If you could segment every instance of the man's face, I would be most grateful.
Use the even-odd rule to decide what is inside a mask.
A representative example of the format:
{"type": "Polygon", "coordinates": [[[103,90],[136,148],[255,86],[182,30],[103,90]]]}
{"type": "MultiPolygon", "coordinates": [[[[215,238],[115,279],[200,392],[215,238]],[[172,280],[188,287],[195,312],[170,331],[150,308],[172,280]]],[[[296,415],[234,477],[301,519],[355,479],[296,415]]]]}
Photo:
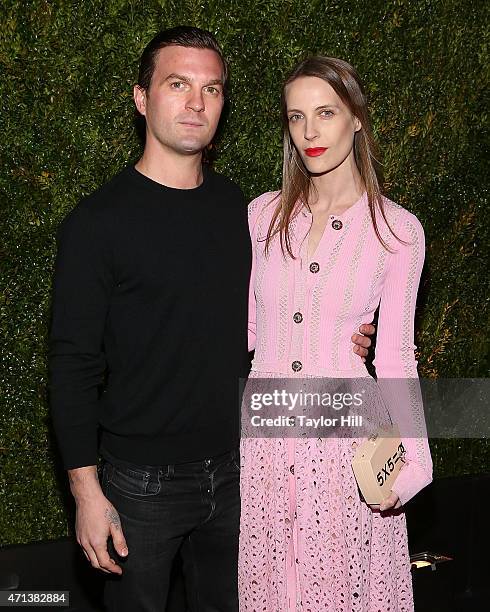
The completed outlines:
{"type": "Polygon", "coordinates": [[[135,103],[140,113],[145,116],[147,145],[156,145],[171,152],[186,155],[198,153],[210,143],[215,133],[224,103],[223,84],[223,66],[219,56],[214,50],[189,48],[178,46],[168,46],[159,51],[156,58],[155,68],[149,88],[145,91],[135,85],[134,92],[135,103]]]}

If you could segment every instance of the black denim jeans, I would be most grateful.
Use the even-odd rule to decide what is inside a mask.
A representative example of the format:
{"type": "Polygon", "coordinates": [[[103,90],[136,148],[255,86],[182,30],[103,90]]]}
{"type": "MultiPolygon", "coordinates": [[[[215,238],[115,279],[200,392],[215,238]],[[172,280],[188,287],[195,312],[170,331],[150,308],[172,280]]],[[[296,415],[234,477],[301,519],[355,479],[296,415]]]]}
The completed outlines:
{"type": "Polygon", "coordinates": [[[239,455],[237,450],[220,456],[190,463],[160,466],[140,466],[114,461],[104,461],[102,472],[102,490],[119,513],[129,552],[127,559],[118,557],[109,541],[109,552],[122,567],[123,575],[108,578],[105,590],[105,602],[108,612],[164,612],[169,588],[169,578],[175,555],[181,550],[188,603],[191,612],[238,612],[237,570],[240,501],[239,496],[239,455]]]}

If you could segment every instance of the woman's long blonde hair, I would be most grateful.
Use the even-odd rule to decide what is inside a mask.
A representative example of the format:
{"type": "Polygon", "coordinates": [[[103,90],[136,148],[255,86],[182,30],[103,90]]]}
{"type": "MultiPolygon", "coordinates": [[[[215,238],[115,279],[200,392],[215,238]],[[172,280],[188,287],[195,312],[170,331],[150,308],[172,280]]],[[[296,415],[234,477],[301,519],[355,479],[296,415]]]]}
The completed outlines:
{"type": "Polygon", "coordinates": [[[383,218],[393,236],[402,242],[394,233],[387,220],[382,199],[382,173],[377,157],[377,151],[368,114],[366,98],[360,78],[354,68],[348,63],[339,59],[314,55],[304,60],[293,69],[283,85],[281,99],[281,111],[283,127],[283,175],[281,192],[267,233],[265,249],[268,252],[272,238],[279,233],[282,252],[294,258],[291,245],[290,222],[299,211],[303,202],[308,207],[308,200],[312,187],[311,178],[290,137],[286,100],[286,87],[297,78],[307,76],[318,77],[330,84],[334,90],[351,112],[361,123],[361,129],[354,134],[354,158],[366,191],[373,225],[377,237],[386,249],[390,249],[380,234],[376,218],[376,208],[380,211],[383,218]]]}

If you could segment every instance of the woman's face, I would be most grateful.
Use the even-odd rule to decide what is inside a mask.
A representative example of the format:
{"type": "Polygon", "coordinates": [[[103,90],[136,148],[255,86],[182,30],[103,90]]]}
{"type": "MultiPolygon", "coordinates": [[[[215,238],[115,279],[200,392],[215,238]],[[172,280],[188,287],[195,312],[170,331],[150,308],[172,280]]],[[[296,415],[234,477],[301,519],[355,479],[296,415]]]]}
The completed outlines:
{"type": "Polygon", "coordinates": [[[361,129],[360,121],[354,116],[329,84],[321,78],[306,76],[297,78],[286,87],[285,96],[289,129],[292,140],[308,171],[313,174],[321,174],[334,170],[343,164],[353,152],[354,133],[361,129]]]}

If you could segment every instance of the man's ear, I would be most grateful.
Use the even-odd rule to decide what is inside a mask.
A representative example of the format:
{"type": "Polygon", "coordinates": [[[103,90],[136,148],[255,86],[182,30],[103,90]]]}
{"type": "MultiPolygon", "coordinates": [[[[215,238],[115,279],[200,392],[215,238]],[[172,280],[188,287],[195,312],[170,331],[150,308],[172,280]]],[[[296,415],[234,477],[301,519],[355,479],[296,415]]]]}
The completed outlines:
{"type": "Polygon", "coordinates": [[[146,90],[139,85],[135,85],[133,89],[133,96],[136,108],[141,115],[146,116],[146,90]]]}

